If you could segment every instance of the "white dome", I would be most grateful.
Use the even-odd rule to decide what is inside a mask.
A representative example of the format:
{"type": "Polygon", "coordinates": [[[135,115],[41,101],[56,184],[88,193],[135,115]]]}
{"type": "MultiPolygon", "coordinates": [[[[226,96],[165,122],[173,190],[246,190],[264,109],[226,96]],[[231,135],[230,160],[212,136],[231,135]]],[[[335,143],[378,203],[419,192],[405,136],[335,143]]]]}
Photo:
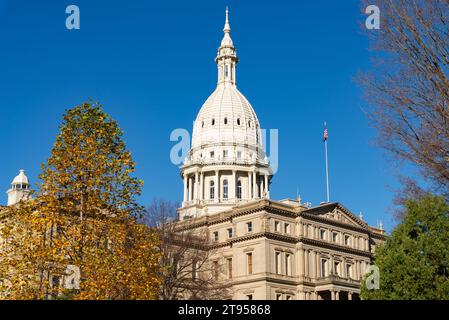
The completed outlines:
{"type": "Polygon", "coordinates": [[[28,185],[29,183],[29,181],[26,175],[24,170],[20,170],[20,171],[19,175],[16,176],[12,182],[13,186],[15,184],[24,184],[28,185]]]}
{"type": "Polygon", "coordinates": [[[228,17],[228,10],[226,10],[226,20],[224,30],[224,36],[215,61],[218,68],[218,76],[217,87],[204,104],[199,112],[193,128],[192,145],[189,162],[203,162],[209,160],[213,162],[224,162],[220,160],[240,160],[252,163],[265,160],[262,144],[260,125],[255,112],[251,105],[241,92],[236,87],[236,67],[238,59],[230,34],[230,27],[228,17]]]}
{"type": "Polygon", "coordinates": [[[256,113],[244,95],[237,89],[236,80],[236,68],[238,61],[237,53],[230,35],[230,27],[228,17],[228,10],[226,10],[226,20],[224,30],[224,36],[215,59],[218,73],[216,88],[203,105],[198,114],[193,126],[192,143],[190,151],[181,168],[181,175],[184,181],[184,195],[182,206],[179,211],[181,220],[202,215],[211,215],[233,207],[242,203],[264,198],[269,199],[269,186],[273,175],[263,147],[262,133],[256,113]]]}
{"type": "Polygon", "coordinates": [[[219,85],[216,89],[206,101],[200,110],[194,125],[192,141],[192,149],[195,149],[217,144],[224,145],[230,144],[245,145],[255,148],[262,147],[260,136],[260,126],[256,114],[248,101],[238,89],[233,85],[219,85]]]}

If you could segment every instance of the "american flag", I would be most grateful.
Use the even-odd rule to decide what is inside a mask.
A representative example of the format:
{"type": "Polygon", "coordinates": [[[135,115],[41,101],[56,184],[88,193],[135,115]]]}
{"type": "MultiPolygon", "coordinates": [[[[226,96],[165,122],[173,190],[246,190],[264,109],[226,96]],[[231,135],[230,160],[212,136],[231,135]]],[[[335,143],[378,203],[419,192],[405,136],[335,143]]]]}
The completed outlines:
{"type": "Polygon", "coordinates": [[[328,131],[326,123],[325,125],[323,137],[323,142],[327,141],[328,139],[328,131]]]}

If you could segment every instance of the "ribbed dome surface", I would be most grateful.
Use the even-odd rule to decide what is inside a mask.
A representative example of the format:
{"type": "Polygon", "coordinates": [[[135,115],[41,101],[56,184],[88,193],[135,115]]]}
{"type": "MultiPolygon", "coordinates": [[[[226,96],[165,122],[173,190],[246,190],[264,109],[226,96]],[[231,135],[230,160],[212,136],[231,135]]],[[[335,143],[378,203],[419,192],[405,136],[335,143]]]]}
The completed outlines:
{"type": "Polygon", "coordinates": [[[254,147],[261,146],[261,142],[258,136],[260,127],[256,114],[251,105],[235,85],[225,84],[227,85],[219,85],[203,105],[197,117],[194,127],[192,141],[192,147],[195,148],[211,144],[247,144],[254,147]]]}

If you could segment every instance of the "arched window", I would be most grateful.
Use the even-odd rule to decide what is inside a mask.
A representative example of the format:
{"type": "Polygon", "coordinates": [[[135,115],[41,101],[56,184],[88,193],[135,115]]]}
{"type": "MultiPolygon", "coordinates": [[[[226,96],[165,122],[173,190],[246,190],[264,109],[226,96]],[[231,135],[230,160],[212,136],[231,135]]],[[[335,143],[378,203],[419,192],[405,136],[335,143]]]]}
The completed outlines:
{"type": "Polygon", "coordinates": [[[212,119],[212,126],[216,125],[215,124],[215,119],[212,119]]]}
{"type": "Polygon", "coordinates": [[[240,180],[238,180],[237,185],[237,199],[242,199],[242,184],[240,180]]]}
{"type": "Polygon", "coordinates": [[[225,116],[224,120],[224,124],[227,125],[228,124],[228,120],[225,116]]]}
{"type": "Polygon", "coordinates": [[[202,121],[201,127],[204,128],[204,121],[202,121]]]}
{"type": "Polygon", "coordinates": [[[228,190],[229,190],[228,181],[229,180],[224,180],[223,183],[223,199],[228,199],[229,195],[228,190]]]}
{"type": "Polygon", "coordinates": [[[240,118],[238,118],[237,121],[237,125],[241,126],[240,125],[240,118]]]}
{"type": "Polygon", "coordinates": [[[210,193],[209,197],[210,196],[209,198],[212,200],[214,199],[215,195],[215,185],[214,181],[210,181],[210,187],[209,189],[210,193]]]}
{"type": "Polygon", "coordinates": [[[251,128],[251,121],[248,121],[248,127],[251,128]]]}

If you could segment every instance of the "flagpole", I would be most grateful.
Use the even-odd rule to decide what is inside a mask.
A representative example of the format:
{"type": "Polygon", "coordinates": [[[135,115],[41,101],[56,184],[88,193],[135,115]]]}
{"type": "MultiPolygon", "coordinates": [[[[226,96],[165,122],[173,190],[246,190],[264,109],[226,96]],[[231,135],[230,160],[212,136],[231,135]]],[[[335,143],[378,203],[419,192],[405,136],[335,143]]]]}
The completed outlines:
{"type": "MultiPolygon", "coordinates": [[[[330,203],[330,197],[329,184],[329,180],[328,163],[328,153],[327,140],[327,136],[324,141],[325,145],[325,153],[326,171],[326,181],[327,199],[327,203],[330,203]]],[[[327,129],[327,126],[325,122],[325,129],[327,129]]]]}

